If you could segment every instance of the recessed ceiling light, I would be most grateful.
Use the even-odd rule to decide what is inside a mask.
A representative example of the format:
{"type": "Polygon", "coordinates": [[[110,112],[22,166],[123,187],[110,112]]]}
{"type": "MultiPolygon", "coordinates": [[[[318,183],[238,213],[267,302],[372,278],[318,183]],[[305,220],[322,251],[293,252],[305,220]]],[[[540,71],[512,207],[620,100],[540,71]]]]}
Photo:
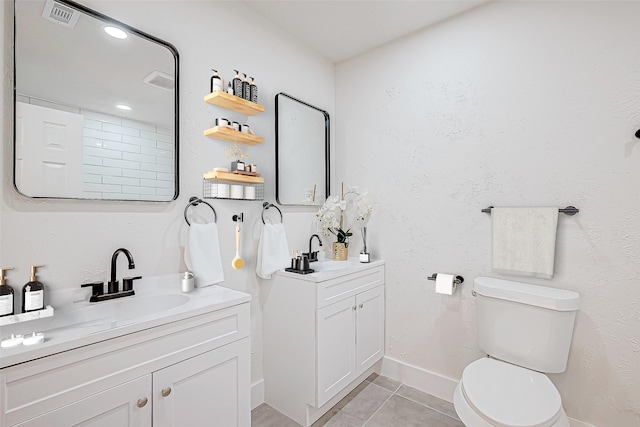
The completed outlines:
{"type": "Polygon", "coordinates": [[[131,110],[133,109],[129,106],[122,104],[118,104],[117,103],[116,108],[127,111],[131,110]]]}
{"type": "Polygon", "coordinates": [[[111,26],[106,26],[105,28],[104,26],[104,31],[109,35],[115,38],[120,39],[125,39],[129,36],[126,32],[119,28],[111,26]]]}

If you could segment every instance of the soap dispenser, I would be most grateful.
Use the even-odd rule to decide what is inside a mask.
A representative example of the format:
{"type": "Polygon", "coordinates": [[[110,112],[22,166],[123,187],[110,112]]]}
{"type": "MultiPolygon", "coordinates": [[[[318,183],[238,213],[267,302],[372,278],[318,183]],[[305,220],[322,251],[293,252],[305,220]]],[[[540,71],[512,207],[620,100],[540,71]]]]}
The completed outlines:
{"type": "Polygon", "coordinates": [[[244,79],[243,77],[242,84],[242,98],[249,101],[251,100],[250,88],[250,84],[247,79],[247,75],[243,73],[244,79]]]}
{"type": "Polygon", "coordinates": [[[210,84],[211,92],[212,93],[216,91],[223,91],[223,82],[222,78],[218,75],[217,70],[213,69],[212,68],[213,73],[210,84]]]}
{"type": "Polygon", "coordinates": [[[14,290],[10,286],[6,284],[5,276],[5,272],[14,268],[4,268],[0,270],[0,317],[14,314],[14,290]]]}
{"type": "Polygon", "coordinates": [[[22,311],[23,313],[40,310],[44,309],[44,285],[37,280],[37,268],[44,266],[42,265],[31,266],[31,272],[30,281],[24,285],[22,292],[22,311]]]}
{"type": "Polygon", "coordinates": [[[237,97],[243,98],[243,86],[241,78],[240,80],[239,71],[237,70],[233,70],[237,73],[236,74],[232,81],[233,85],[233,94],[237,97]]]}
{"type": "Polygon", "coordinates": [[[255,81],[254,77],[249,77],[251,78],[250,89],[250,101],[254,103],[258,103],[258,88],[255,82],[255,81]]]}

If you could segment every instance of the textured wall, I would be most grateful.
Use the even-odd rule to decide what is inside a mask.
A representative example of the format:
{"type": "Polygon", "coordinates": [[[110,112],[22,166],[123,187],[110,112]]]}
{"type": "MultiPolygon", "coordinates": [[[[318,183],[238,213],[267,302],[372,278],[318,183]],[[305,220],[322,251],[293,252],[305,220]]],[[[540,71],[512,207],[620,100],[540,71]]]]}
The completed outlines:
{"type": "Polygon", "coordinates": [[[559,216],[555,277],[549,281],[532,278],[529,282],[579,291],[582,298],[567,372],[551,376],[560,389],[568,416],[601,426],[640,426],[640,310],[638,278],[640,274],[640,190],[640,141],[632,136],[640,124],[640,35],[638,2],[494,2],[338,65],[336,77],[337,152],[336,161],[337,178],[351,185],[368,185],[378,201],[370,226],[370,250],[387,261],[387,354],[395,359],[458,380],[465,365],[482,355],[476,344],[472,278],[490,273],[491,218],[479,210],[490,205],[576,205],[581,211],[576,217],[559,216]],[[435,272],[459,273],[467,278],[461,292],[452,297],[437,295],[426,277],[435,272]]]}
{"type": "MultiPolygon", "coordinates": [[[[267,107],[265,113],[249,118],[248,122],[258,135],[266,137],[263,145],[248,148],[250,159],[265,177],[265,199],[275,202],[274,95],[282,90],[334,113],[334,65],[305,48],[239,2],[187,1],[81,1],[85,5],[174,44],[180,55],[180,198],[172,203],[104,202],[57,200],[32,200],[19,196],[12,188],[12,34],[13,1],[2,1],[2,8],[3,68],[2,127],[2,179],[0,206],[0,265],[16,267],[8,279],[18,290],[27,281],[30,264],[46,264],[40,271],[40,280],[52,289],[77,288],[82,283],[108,278],[111,253],[120,246],[130,249],[136,261],[136,273],[147,276],[184,271],[183,248],[187,228],[182,214],[190,196],[202,196],[202,174],[216,166],[227,166],[231,160],[225,157],[224,150],[230,143],[202,137],[203,130],[212,126],[215,116],[246,120],[244,116],[203,103],[203,96],[208,92],[211,68],[217,68],[225,78],[232,77],[234,67],[252,73],[259,87],[259,102],[267,107]]],[[[261,202],[212,201],[217,211],[226,286],[253,294],[252,311],[252,377],[254,381],[262,379],[262,365],[260,289],[255,273],[255,254],[260,228],[261,202]],[[238,272],[230,267],[235,253],[235,225],[230,218],[240,212],[244,213],[242,253],[248,265],[238,272]]],[[[303,248],[308,239],[314,208],[283,208],[291,248],[303,248]]],[[[190,213],[192,221],[210,220],[211,212],[197,207],[190,213]]],[[[119,260],[120,276],[125,270],[125,261],[119,260]]]]}

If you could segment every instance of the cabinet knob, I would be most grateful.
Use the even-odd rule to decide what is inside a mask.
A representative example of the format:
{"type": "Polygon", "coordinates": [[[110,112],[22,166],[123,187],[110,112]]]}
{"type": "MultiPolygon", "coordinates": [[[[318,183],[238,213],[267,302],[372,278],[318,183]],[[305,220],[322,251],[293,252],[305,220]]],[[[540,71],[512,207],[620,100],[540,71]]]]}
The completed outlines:
{"type": "Polygon", "coordinates": [[[356,310],[356,306],[353,306],[352,309],[354,312],[356,310]]]}
{"type": "Polygon", "coordinates": [[[148,399],[145,397],[138,399],[137,403],[137,407],[139,408],[143,408],[148,403],[148,399]]]}
{"type": "Polygon", "coordinates": [[[161,395],[164,397],[166,397],[170,395],[172,390],[170,389],[172,388],[168,387],[161,390],[161,395]]]}
{"type": "Polygon", "coordinates": [[[362,309],[364,304],[363,303],[359,305],[359,309],[360,307],[362,309]]]}

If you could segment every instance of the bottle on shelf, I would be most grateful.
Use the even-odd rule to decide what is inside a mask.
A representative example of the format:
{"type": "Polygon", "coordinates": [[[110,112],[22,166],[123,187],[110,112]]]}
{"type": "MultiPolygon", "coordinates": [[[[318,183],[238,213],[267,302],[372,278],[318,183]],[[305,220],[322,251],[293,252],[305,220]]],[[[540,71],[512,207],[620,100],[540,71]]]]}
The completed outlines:
{"type": "Polygon", "coordinates": [[[42,265],[31,266],[31,272],[30,281],[24,285],[22,292],[22,311],[23,313],[40,310],[44,309],[44,296],[45,290],[43,284],[37,280],[37,268],[44,266],[42,265]]]}
{"type": "Polygon", "coordinates": [[[211,78],[210,86],[212,94],[215,91],[223,91],[223,83],[222,78],[218,75],[217,70],[213,69],[211,70],[214,72],[211,78]]]}
{"type": "Polygon", "coordinates": [[[227,90],[225,91],[229,94],[232,94],[233,96],[234,90],[233,92],[233,87],[231,82],[228,82],[227,90]]]}
{"type": "Polygon", "coordinates": [[[14,268],[2,268],[0,271],[0,317],[14,314],[14,292],[13,288],[7,285],[5,277],[5,272],[14,268]]]}
{"type": "Polygon", "coordinates": [[[247,79],[247,75],[243,73],[242,90],[242,98],[246,100],[251,100],[250,88],[250,84],[248,80],[247,79]]]}
{"type": "Polygon", "coordinates": [[[234,77],[232,82],[233,84],[233,94],[238,97],[242,98],[243,96],[243,86],[242,81],[239,75],[239,71],[238,70],[234,70],[236,73],[235,77],[234,77]]]}
{"type": "Polygon", "coordinates": [[[250,101],[256,103],[258,103],[258,90],[254,77],[250,77],[251,81],[250,86],[250,101]]]}

